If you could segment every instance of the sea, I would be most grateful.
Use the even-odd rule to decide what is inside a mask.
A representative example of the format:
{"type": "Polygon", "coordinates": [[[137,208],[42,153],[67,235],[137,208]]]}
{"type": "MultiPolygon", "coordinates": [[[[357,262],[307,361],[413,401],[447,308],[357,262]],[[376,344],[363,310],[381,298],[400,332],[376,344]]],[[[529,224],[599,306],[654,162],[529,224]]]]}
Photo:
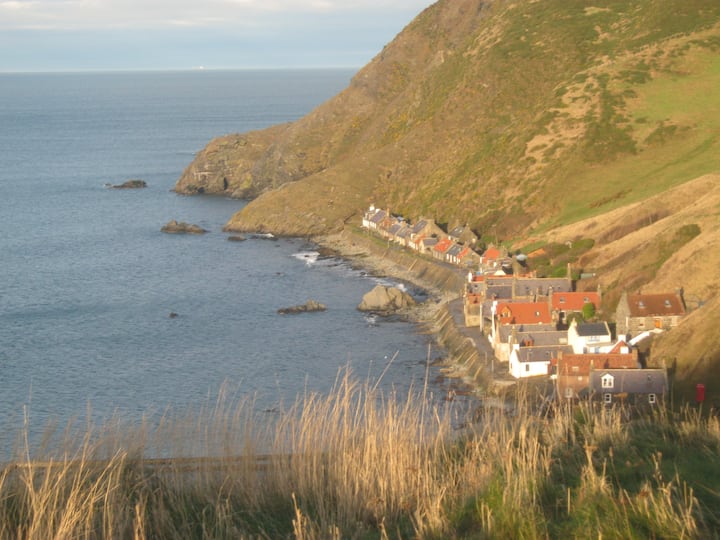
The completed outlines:
{"type": "Polygon", "coordinates": [[[200,406],[229,386],[238,395],[253,395],[258,410],[272,410],[305,394],[329,392],[342,372],[348,368],[359,381],[370,381],[387,393],[402,394],[427,383],[439,400],[445,391],[429,362],[442,353],[419,327],[400,319],[382,319],[356,310],[362,296],[380,282],[404,287],[421,301],[425,292],[389,279],[373,277],[344,260],[322,256],[308,240],[250,238],[243,242],[230,242],[222,227],[246,202],[215,196],[180,196],[171,190],[184,169],[212,137],[296,120],[346,87],[355,71],[347,69],[0,74],[0,453],[11,447],[20,429],[39,434],[48,425],[122,417],[132,423],[170,409],[200,406]],[[171,219],[198,224],[210,232],[204,235],[171,235],[159,231],[171,219]],[[310,298],[327,305],[327,312],[279,315],[278,309],[303,303],[310,298]],[[119,190],[106,188],[132,178],[145,180],[146,189],[119,190]]]}

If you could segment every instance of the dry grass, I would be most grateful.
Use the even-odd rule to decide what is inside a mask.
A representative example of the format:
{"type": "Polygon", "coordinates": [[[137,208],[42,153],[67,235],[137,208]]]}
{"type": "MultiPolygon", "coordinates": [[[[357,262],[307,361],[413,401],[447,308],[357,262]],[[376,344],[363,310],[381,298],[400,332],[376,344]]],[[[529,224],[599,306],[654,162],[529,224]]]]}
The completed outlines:
{"type": "Polygon", "coordinates": [[[254,412],[252,401],[225,396],[199,411],[167,415],[156,427],[127,427],[120,422],[97,429],[89,426],[79,439],[66,438],[62,445],[20,458],[5,466],[0,476],[0,538],[458,538],[594,536],[700,538],[717,525],[709,506],[699,504],[693,487],[681,479],[678,471],[665,480],[664,443],[701,452],[705,471],[719,469],[715,463],[720,442],[718,422],[688,409],[676,415],[658,415],[628,424],[622,411],[598,411],[587,405],[577,409],[558,408],[552,418],[540,418],[527,409],[527,398],[520,396],[511,415],[498,409],[484,409],[467,429],[457,432],[447,412],[431,404],[423,388],[404,400],[378,394],[371,384],[358,384],[345,373],[330,396],[308,395],[270,421],[254,412]],[[626,480],[625,462],[644,462],[646,471],[631,470],[637,484],[626,480]],[[635,432],[666,431],[646,448],[635,432]]]}

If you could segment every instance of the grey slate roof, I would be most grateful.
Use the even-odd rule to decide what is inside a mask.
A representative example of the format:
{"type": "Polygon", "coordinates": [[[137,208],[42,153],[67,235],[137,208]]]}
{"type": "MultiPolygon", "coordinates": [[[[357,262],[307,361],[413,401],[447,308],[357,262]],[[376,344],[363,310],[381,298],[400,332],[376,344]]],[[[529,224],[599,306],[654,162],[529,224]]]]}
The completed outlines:
{"type": "Polygon", "coordinates": [[[610,331],[608,326],[606,322],[600,322],[596,323],[584,323],[578,324],[576,329],[578,336],[584,337],[595,336],[601,336],[610,335],[610,331]]]}
{"type": "Polygon", "coordinates": [[[666,393],[668,384],[666,371],[663,369],[603,369],[590,371],[589,386],[591,390],[600,393],[608,393],[615,394],[619,393],[640,394],[662,394],[666,393]],[[614,378],[613,388],[602,388],[602,377],[609,374],[614,378]]]}
{"type": "Polygon", "coordinates": [[[559,345],[559,339],[563,338],[567,340],[567,331],[557,332],[554,324],[544,324],[532,325],[532,330],[524,330],[522,325],[509,325],[501,325],[498,330],[498,338],[501,343],[507,343],[514,328],[519,342],[526,338],[535,339],[536,345],[540,346],[559,345]]]}
{"type": "Polygon", "coordinates": [[[572,347],[565,345],[556,345],[552,346],[543,346],[521,347],[516,352],[519,361],[524,363],[533,362],[548,362],[557,357],[559,351],[571,353],[572,351],[572,347]]]}
{"type": "Polygon", "coordinates": [[[419,221],[413,225],[411,230],[412,234],[417,234],[421,232],[427,225],[428,224],[427,220],[421,220],[419,221]]]}
{"type": "Polygon", "coordinates": [[[383,210],[378,210],[372,217],[369,221],[373,223],[378,224],[384,220],[387,215],[387,212],[383,210]]]}
{"type": "Polygon", "coordinates": [[[551,292],[567,292],[571,291],[572,285],[571,281],[567,278],[518,278],[515,282],[515,292],[517,296],[543,295],[547,295],[551,292]]]}

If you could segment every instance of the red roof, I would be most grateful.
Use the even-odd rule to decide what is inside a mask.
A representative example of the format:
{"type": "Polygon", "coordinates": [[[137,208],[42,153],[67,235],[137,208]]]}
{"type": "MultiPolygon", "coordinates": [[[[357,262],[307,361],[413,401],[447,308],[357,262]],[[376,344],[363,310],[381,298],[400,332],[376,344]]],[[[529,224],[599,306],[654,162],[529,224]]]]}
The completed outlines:
{"type": "Polygon", "coordinates": [[[438,252],[441,253],[445,253],[454,243],[453,241],[447,238],[446,238],[439,240],[437,244],[435,245],[433,249],[438,252]]]}
{"type": "Polygon", "coordinates": [[[496,312],[500,325],[515,324],[551,324],[552,320],[548,304],[545,302],[530,302],[526,303],[512,302],[502,302],[497,304],[496,312]]]}
{"type": "Polygon", "coordinates": [[[625,341],[621,339],[614,345],[610,351],[607,352],[612,353],[616,353],[621,354],[623,348],[630,350],[631,348],[625,341]]]}
{"type": "Polygon", "coordinates": [[[497,248],[493,247],[489,247],[483,254],[483,260],[488,261],[490,261],[498,259],[501,255],[500,251],[497,248]]]}
{"type": "Polygon", "coordinates": [[[681,296],[675,293],[660,294],[629,294],[627,297],[630,310],[631,316],[636,317],[685,315],[685,309],[681,296]]]}
{"type": "Polygon", "coordinates": [[[587,303],[592,303],[595,307],[599,307],[600,303],[600,295],[596,292],[555,292],[552,296],[552,308],[563,311],[582,311],[583,306],[587,303]]]}
{"type": "Polygon", "coordinates": [[[577,375],[589,375],[591,368],[594,369],[635,369],[639,366],[636,354],[627,354],[601,353],[599,354],[563,354],[557,359],[558,371],[558,375],[572,376],[577,375]]]}

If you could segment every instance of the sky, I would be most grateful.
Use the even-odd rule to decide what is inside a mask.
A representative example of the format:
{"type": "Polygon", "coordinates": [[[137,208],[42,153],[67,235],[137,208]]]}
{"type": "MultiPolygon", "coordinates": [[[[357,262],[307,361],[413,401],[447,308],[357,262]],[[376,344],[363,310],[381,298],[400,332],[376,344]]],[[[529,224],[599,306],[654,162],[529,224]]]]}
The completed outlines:
{"type": "Polygon", "coordinates": [[[0,0],[0,72],[84,71],[93,70],[293,68],[320,67],[361,67],[367,63],[433,0],[0,0]]]}

